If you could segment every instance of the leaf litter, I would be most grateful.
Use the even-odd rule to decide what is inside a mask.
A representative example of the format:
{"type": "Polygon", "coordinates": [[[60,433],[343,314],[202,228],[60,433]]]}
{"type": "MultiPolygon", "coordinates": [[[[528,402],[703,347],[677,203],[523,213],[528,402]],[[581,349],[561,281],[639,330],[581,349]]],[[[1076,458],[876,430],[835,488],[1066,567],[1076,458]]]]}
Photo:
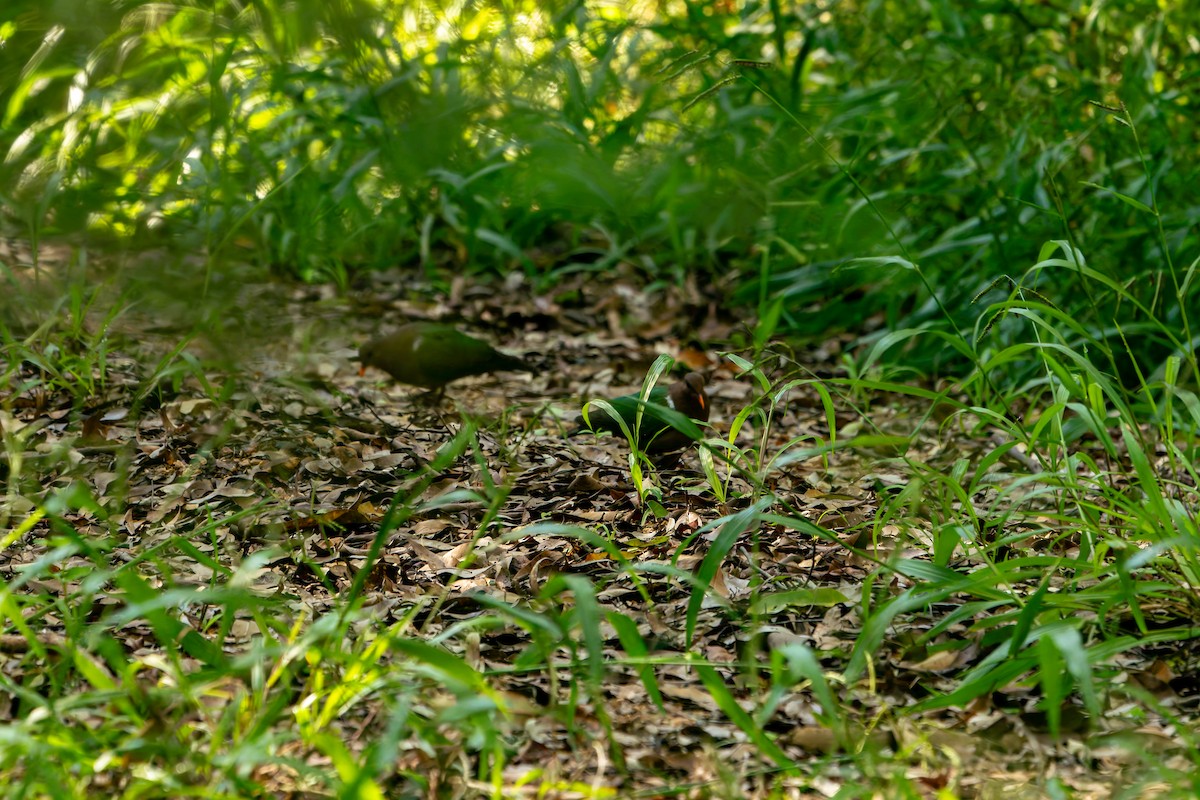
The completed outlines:
{"type": "MultiPolygon", "coordinates": [[[[279,335],[249,338],[236,367],[156,382],[152,370],[181,334],[150,315],[127,314],[113,332],[101,392],[79,398],[26,358],[2,406],[9,481],[3,519],[21,534],[0,551],[0,573],[33,613],[35,640],[6,630],[0,641],[4,672],[15,685],[32,678],[62,651],[78,652],[54,606],[88,597],[125,653],[151,666],[164,657],[161,626],[116,571],[128,568],[156,592],[230,587],[283,604],[282,627],[265,629],[248,607],[222,623],[218,606],[186,602],[173,613],[179,642],[190,631],[236,656],[264,635],[287,641],[287,627],[334,614],[365,563],[394,498],[406,496],[468,419],[478,428],[470,450],[426,481],[410,516],[393,529],[366,578],[363,616],[350,630],[366,642],[385,625],[452,651],[485,675],[508,712],[497,719],[509,748],[502,775],[510,795],[582,796],[546,786],[608,786],[619,794],[705,796],[723,782],[734,796],[830,796],[856,777],[854,751],[880,753],[930,795],[951,785],[963,796],[985,796],[1053,774],[1089,798],[1136,766],[1114,737],[1139,736],[1166,759],[1179,759],[1182,745],[1168,722],[1143,706],[1130,720],[1113,715],[1050,739],[1030,685],[1015,680],[961,706],[906,713],[935,691],[951,693],[985,653],[988,606],[964,615],[950,597],[895,617],[871,654],[870,677],[844,687],[838,680],[863,633],[860,607],[868,590],[878,603],[915,587],[912,578],[877,566],[902,559],[927,560],[939,520],[899,514],[880,521],[881,507],[913,480],[910,467],[887,452],[832,451],[761,471],[760,487],[734,474],[724,503],[707,484],[694,451],[655,475],[656,493],[644,499],[630,479],[626,445],[616,437],[562,436],[584,399],[636,391],[654,357],[664,353],[710,375],[714,431],[722,437],[756,389],[712,344],[751,337],[718,311],[720,298],[693,285],[649,292],[630,274],[602,286],[581,277],[541,294],[515,278],[500,286],[457,279],[443,295],[399,275],[379,278],[348,299],[306,287],[259,284],[240,290],[238,306],[278,309],[279,320],[258,320],[279,335]],[[351,363],[359,342],[409,318],[450,320],[539,365],[538,373],[463,380],[448,388],[448,401],[433,406],[351,363]],[[585,577],[594,589],[606,669],[597,688],[585,690],[587,653],[557,650],[530,670],[531,630],[518,624],[471,626],[496,603],[534,612],[571,613],[572,602],[543,592],[562,575],[585,577]],[[839,698],[839,709],[823,709],[805,681],[782,687],[764,716],[763,701],[776,688],[766,667],[798,644],[814,649],[839,698]],[[715,524],[767,492],[773,517],[742,532],[713,571],[698,608],[684,576],[699,574],[721,531],[715,524]],[[785,777],[697,674],[696,663],[712,665],[740,711],[755,716],[797,770],[785,777]],[[78,549],[45,568],[61,538],[56,523],[102,548],[109,572],[102,586],[88,580],[95,558],[78,549]],[[613,623],[631,624],[638,648],[613,623]]],[[[472,796],[485,790],[473,782],[472,746],[448,729],[442,751],[408,738],[396,753],[395,774],[424,774],[426,796],[472,796]]],[[[734,443],[764,453],[785,452],[792,442],[830,440],[822,399],[810,384],[795,387],[765,427],[753,416],[734,443]]],[[[937,469],[995,446],[966,425],[917,430],[907,460],[937,469]]],[[[1150,646],[1121,654],[1124,677],[1185,714],[1176,669],[1150,646]]],[[[387,719],[387,697],[369,693],[333,723],[349,750],[361,752],[387,719]]],[[[868,413],[875,428],[908,436],[927,409],[910,398],[879,396],[868,413]]],[[[809,373],[836,374],[841,341],[803,353],[781,352],[763,365],[803,363],[809,373]]],[[[1025,515],[1016,547],[1072,551],[1056,517],[1037,532],[1025,515]]],[[[268,793],[300,792],[305,782],[296,769],[259,766],[255,776],[268,793]]],[[[458,701],[431,681],[417,700],[417,714],[433,719],[458,701]]],[[[331,769],[326,756],[287,735],[284,753],[317,769],[331,769]]],[[[249,689],[232,675],[204,701],[220,708],[249,689]]],[[[988,496],[973,497],[980,519],[997,516],[1002,463],[988,496]]],[[[205,730],[205,714],[173,706],[161,712],[205,730]]],[[[835,410],[843,438],[862,416],[846,402],[835,410]]],[[[227,346],[200,337],[189,348],[200,359],[227,346]]],[[[171,673],[166,662],[138,677],[149,686],[171,673]]],[[[1,688],[0,718],[11,720],[13,694],[1,688]]],[[[184,645],[183,669],[199,669],[203,659],[184,645]]],[[[105,777],[117,788],[128,779],[115,767],[105,777]]],[[[967,552],[955,565],[962,571],[977,563],[967,552]]]]}

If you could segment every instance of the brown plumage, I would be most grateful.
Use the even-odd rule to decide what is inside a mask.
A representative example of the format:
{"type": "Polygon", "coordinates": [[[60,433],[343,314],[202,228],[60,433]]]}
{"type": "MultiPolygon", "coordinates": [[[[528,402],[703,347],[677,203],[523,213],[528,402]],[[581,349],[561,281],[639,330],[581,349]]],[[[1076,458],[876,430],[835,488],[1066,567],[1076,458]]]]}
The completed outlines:
{"type": "Polygon", "coordinates": [[[431,322],[412,322],[404,325],[388,335],[374,339],[361,347],[359,357],[362,367],[360,374],[369,366],[380,368],[400,382],[428,389],[439,390],[449,383],[464,377],[499,371],[534,371],[533,367],[521,359],[498,351],[485,342],[467,335],[449,325],[431,322]]]}

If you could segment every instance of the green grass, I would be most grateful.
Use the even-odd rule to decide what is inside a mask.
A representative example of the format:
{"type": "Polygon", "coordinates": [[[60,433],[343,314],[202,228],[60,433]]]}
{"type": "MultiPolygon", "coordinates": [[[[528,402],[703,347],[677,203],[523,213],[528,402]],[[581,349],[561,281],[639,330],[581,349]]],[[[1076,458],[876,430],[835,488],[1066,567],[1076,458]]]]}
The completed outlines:
{"type": "MultiPolygon", "coordinates": [[[[157,462],[123,447],[84,459],[86,409],[95,399],[27,356],[31,349],[92,325],[49,309],[41,338],[5,349],[15,391],[7,396],[4,623],[10,669],[0,681],[11,708],[0,769],[23,796],[267,796],[280,791],[507,797],[523,786],[621,797],[660,781],[709,796],[777,796],[815,780],[834,780],[848,797],[921,795],[907,770],[948,777],[965,743],[947,744],[945,728],[970,741],[972,775],[1032,768],[1020,753],[963,728],[966,708],[1041,730],[1063,770],[1071,748],[1102,740],[1122,756],[1121,787],[1175,781],[1183,798],[1195,760],[1189,717],[1136,684],[1156,668],[1183,675],[1194,638],[1196,552],[1193,395],[1168,375],[1132,398],[1066,346],[1027,345],[1024,358],[1042,358],[1045,379],[995,394],[974,378],[939,388],[874,379],[872,364],[823,379],[737,356],[752,399],[727,411],[699,472],[657,475],[656,512],[627,525],[511,524],[531,485],[516,440],[558,439],[507,415],[460,426],[426,465],[393,476],[391,502],[374,523],[311,520],[315,536],[270,521],[311,518],[264,490],[285,485],[260,476],[256,500],[180,517],[145,515],[132,490],[156,479],[157,462]],[[695,782],[678,771],[646,769],[645,747],[672,747],[639,725],[678,710],[684,688],[714,738],[697,751],[714,776],[695,782]],[[415,523],[446,511],[463,518],[454,570],[429,583],[391,578],[415,523]],[[611,770],[586,782],[551,759],[531,768],[522,755],[535,729],[580,752],[602,752],[611,770]],[[504,592],[477,581],[500,553],[545,564],[504,592]],[[73,409],[52,436],[22,399],[42,395],[47,408],[73,409]],[[1138,729],[1163,729],[1169,758],[1139,756],[1138,729]],[[700,515],[698,528],[665,534],[687,495],[700,515]],[[507,477],[493,476],[492,435],[508,440],[507,477]],[[812,434],[794,432],[797,397],[812,410],[812,434]],[[477,476],[448,494],[429,494],[449,473],[477,476]],[[327,559],[346,536],[359,536],[351,562],[327,559]],[[780,555],[790,548],[810,563],[794,571],[780,555]],[[112,469],[122,474],[102,492],[88,488],[112,469]],[[733,740],[743,740],[754,760],[731,759],[733,740]],[[812,621],[825,619],[837,636],[813,637],[812,621]],[[644,697],[645,717],[618,698],[644,697]]],[[[217,459],[252,459],[257,423],[246,437],[229,428],[179,463],[178,480],[220,475],[217,459]]],[[[132,361],[136,374],[100,386],[111,400],[137,398],[180,353],[132,361]]],[[[216,376],[206,366],[203,381],[185,372],[162,408],[176,419],[216,376]]],[[[114,328],[95,362],[144,348],[114,328]]],[[[296,389],[244,376],[265,408],[296,389]]],[[[1083,796],[1094,766],[1062,777],[1065,796],[1083,796]]],[[[328,413],[316,437],[347,424],[328,413]]],[[[951,776],[947,796],[967,796],[967,786],[951,776]]],[[[134,408],[151,431],[157,411],[134,408]]]]}
{"type": "Polygon", "coordinates": [[[1193,797],[1199,755],[1186,702],[1198,603],[1196,308],[1195,134],[1186,10],[1142,1],[1075,12],[1068,5],[840,4],[678,4],[646,19],[587,2],[551,17],[532,4],[237,7],[125,5],[120,19],[91,20],[83,4],[15,3],[0,17],[4,227],[31,250],[5,257],[0,531],[0,779],[13,797],[618,796],[783,797],[835,787],[841,797],[984,796],[1022,786],[1056,797],[1193,797]],[[635,452],[627,464],[632,493],[609,488],[591,523],[520,513],[548,493],[583,504],[542,471],[561,443],[542,411],[515,401],[501,415],[452,415],[443,440],[361,430],[342,372],[282,375],[228,355],[253,345],[355,338],[362,304],[324,305],[241,293],[267,270],[352,291],[371,271],[400,268],[402,301],[519,271],[538,295],[633,273],[647,292],[697,284],[748,321],[721,348],[751,392],[706,439],[692,473],[658,472],[635,452]],[[387,446],[396,461],[363,479],[337,472],[387,446]],[[354,484],[327,504],[322,493],[338,479],[354,484]]]}
{"type": "MultiPolygon", "coordinates": [[[[1172,296],[1195,291],[1174,266],[1195,260],[1191,159],[1175,143],[1193,141],[1185,14],[1147,2],[1105,7],[1086,20],[1067,8],[912,7],[886,2],[798,8],[748,2],[732,14],[717,3],[666,7],[653,20],[587,4],[551,18],[532,5],[352,8],[314,3],[296,13],[266,2],[247,15],[228,5],[173,10],[137,3],[93,26],[84,5],[16,4],[8,24],[10,100],[0,130],[8,214],[29,239],[86,229],[94,239],[195,248],[208,278],[233,259],[345,286],[359,270],[418,265],[434,281],[449,271],[521,271],[544,286],[576,271],[604,271],[628,259],[663,281],[734,276],[733,297],[777,317],[772,328],[809,334],[860,329],[854,321],[882,315],[887,330],[947,330],[972,325],[980,303],[1003,302],[1008,289],[1058,305],[1092,335],[1156,367],[1176,349],[1150,322],[1182,323],[1172,296]],[[1136,312],[1101,291],[1079,292],[1078,266],[1027,273],[1033,252],[1057,238],[1089,254],[1090,268],[1137,299],[1136,312]]],[[[924,373],[961,371],[962,355],[929,348],[909,351],[906,361],[924,373]]],[[[1128,383],[1134,366],[1122,357],[1114,366],[1128,383]]]]}

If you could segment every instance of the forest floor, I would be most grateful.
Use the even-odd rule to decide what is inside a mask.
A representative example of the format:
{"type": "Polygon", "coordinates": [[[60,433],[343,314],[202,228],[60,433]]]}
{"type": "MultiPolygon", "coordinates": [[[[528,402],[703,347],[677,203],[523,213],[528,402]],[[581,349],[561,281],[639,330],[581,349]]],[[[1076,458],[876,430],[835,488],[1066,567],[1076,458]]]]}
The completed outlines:
{"type": "MultiPolygon", "coordinates": [[[[498,722],[506,748],[500,778],[488,778],[467,735],[446,721],[439,745],[402,737],[390,780],[395,796],[475,796],[498,779],[508,796],[832,796],[848,783],[901,777],[928,797],[948,788],[961,797],[1042,797],[1053,780],[1082,797],[1105,797],[1152,761],[1181,757],[1187,742],[1148,704],[1092,721],[1068,702],[1057,738],[1023,673],[964,704],[928,703],[938,692],[953,693],[990,652],[988,619],[1009,609],[983,603],[910,603],[892,617],[866,654],[861,610],[893,599],[921,583],[894,564],[929,559],[939,520],[888,506],[921,468],[949,475],[955,463],[995,449],[995,438],[909,396],[833,394],[837,438],[871,427],[880,445],[791,458],[831,441],[831,417],[814,378],[841,375],[842,337],[799,352],[778,347],[756,358],[766,377],[804,379],[772,402],[724,354],[750,358],[751,330],[721,308],[721,298],[691,283],[648,291],[638,275],[572,276],[544,292],[518,274],[503,282],[456,281],[439,292],[408,272],[375,276],[346,292],[267,281],[213,280],[149,268],[129,285],[86,291],[81,302],[57,302],[66,277],[45,261],[38,281],[23,275],[29,297],[46,296],[46,307],[19,313],[13,339],[30,336],[39,321],[73,332],[42,357],[91,365],[91,375],[49,374],[27,358],[3,401],[10,481],[3,521],[21,534],[0,551],[0,577],[13,583],[44,653],[8,625],[0,661],[11,685],[31,682],[63,653],[96,644],[54,610],[87,598],[92,617],[142,668],[136,681],[163,686],[162,629],[117,572],[129,570],[166,599],[191,595],[170,610],[180,637],[199,632],[231,658],[344,610],[343,597],[361,575],[363,613],[342,645],[359,650],[383,629],[446,648],[483,675],[509,711],[498,722]],[[733,441],[746,454],[738,474],[717,462],[724,488],[714,489],[695,450],[649,474],[650,489],[637,490],[620,437],[563,436],[584,400],[637,391],[649,365],[662,353],[709,377],[713,436],[725,437],[739,411],[758,403],[733,441]],[[374,370],[360,376],[354,357],[361,342],[411,319],[445,320],[539,366],[534,374],[502,374],[462,380],[433,406],[374,370]],[[593,614],[608,668],[592,674],[583,619],[577,649],[555,648],[553,667],[528,658],[537,633],[518,623],[473,628],[472,620],[498,607],[593,614]],[[817,653],[839,707],[824,710],[809,681],[778,677],[795,643],[817,653]],[[204,602],[230,584],[269,601],[266,611],[204,602]],[[555,576],[585,577],[595,595],[584,601],[545,593],[555,576]],[[466,430],[465,452],[430,473],[442,450],[466,430]],[[394,523],[372,564],[373,545],[385,517],[394,523]],[[856,657],[867,666],[848,686],[839,681],[856,657]],[[99,558],[111,573],[99,586],[88,576],[99,558]],[[61,549],[67,529],[92,548],[61,549]],[[887,445],[888,434],[912,438],[902,453],[887,445]]],[[[283,731],[278,752],[251,773],[267,794],[302,797],[313,779],[290,762],[332,769],[304,737],[283,731]]],[[[235,671],[221,690],[167,702],[156,718],[193,731],[213,731],[225,705],[258,690],[248,674],[235,671]]],[[[353,753],[367,746],[391,717],[385,693],[366,691],[327,723],[353,753]]],[[[1122,653],[1122,678],[1185,714],[1177,673],[1151,649],[1122,653]]],[[[463,699],[433,680],[414,701],[414,712],[429,721],[463,699]]],[[[137,753],[102,769],[113,787],[127,785],[137,753]]],[[[1071,541],[1050,535],[1022,538],[1021,548],[1072,550],[1071,541]]],[[[204,658],[186,647],[166,658],[200,674],[204,658]]],[[[88,683],[83,672],[54,678],[66,695],[88,683]]],[[[966,548],[949,565],[964,575],[981,565],[966,548]]],[[[90,710],[78,722],[102,727],[111,711],[90,710]]],[[[12,722],[18,701],[0,703],[0,722],[12,722]]],[[[295,676],[297,704],[313,689],[295,676]]]]}

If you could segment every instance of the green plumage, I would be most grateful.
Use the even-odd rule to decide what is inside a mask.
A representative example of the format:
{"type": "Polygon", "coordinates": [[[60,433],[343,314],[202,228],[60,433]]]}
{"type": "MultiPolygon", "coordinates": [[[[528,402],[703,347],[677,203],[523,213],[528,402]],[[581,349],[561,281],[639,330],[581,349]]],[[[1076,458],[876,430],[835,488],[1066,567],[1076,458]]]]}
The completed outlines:
{"type": "MultiPolygon", "coordinates": [[[[709,403],[703,376],[693,371],[667,387],[654,387],[644,402],[639,393],[620,396],[607,401],[632,435],[636,431],[638,448],[655,454],[683,448],[700,437],[700,430],[693,420],[705,422],[709,419],[709,403]],[[636,420],[639,408],[643,408],[640,428],[636,420]]],[[[624,436],[619,422],[605,410],[592,405],[587,411],[586,420],[582,414],[576,420],[577,427],[571,431],[572,435],[586,430],[605,431],[624,436]]]]}
{"type": "Polygon", "coordinates": [[[447,384],[465,377],[500,371],[533,371],[533,367],[520,359],[500,352],[485,342],[467,335],[448,325],[430,322],[414,322],[402,326],[392,333],[366,343],[360,350],[359,359],[364,369],[369,366],[380,368],[399,382],[428,389],[440,390],[447,384]]]}

